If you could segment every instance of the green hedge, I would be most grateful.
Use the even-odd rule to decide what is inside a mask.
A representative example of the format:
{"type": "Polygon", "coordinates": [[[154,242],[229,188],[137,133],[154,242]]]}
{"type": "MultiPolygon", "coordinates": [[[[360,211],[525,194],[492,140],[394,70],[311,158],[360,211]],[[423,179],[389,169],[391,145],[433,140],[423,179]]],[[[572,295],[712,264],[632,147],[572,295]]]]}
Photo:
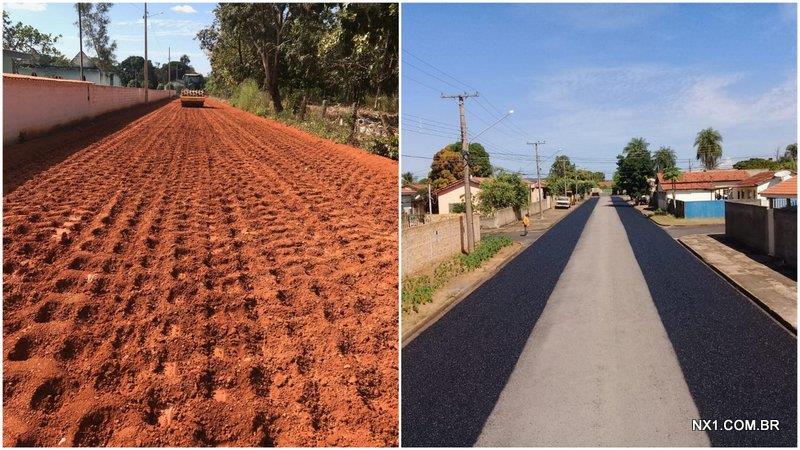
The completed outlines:
{"type": "Polygon", "coordinates": [[[472,253],[465,255],[458,255],[443,262],[434,271],[433,276],[424,275],[415,277],[410,277],[402,282],[402,307],[405,312],[418,311],[418,306],[432,302],[434,293],[454,277],[473,270],[481,266],[503,248],[511,244],[511,239],[505,236],[487,236],[480,241],[472,253]]]}

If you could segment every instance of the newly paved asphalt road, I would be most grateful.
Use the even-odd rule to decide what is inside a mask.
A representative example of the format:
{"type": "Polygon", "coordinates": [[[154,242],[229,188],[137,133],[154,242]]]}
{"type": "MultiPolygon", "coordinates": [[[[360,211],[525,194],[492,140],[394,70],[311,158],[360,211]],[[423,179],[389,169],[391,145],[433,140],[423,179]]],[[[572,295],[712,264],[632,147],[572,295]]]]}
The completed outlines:
{"type": "Polygon", "coordinates": [[[796,340],[654,224],[624,203],[603,198],[599,206],[594,199],[563,220],[502,270],[403,349],[402,436],[403,446],[541,445],[793,445],[796,440],[796,340]],[[779,419],[780,431],[691,431],[691,419],[713,419],[779,419]]]}

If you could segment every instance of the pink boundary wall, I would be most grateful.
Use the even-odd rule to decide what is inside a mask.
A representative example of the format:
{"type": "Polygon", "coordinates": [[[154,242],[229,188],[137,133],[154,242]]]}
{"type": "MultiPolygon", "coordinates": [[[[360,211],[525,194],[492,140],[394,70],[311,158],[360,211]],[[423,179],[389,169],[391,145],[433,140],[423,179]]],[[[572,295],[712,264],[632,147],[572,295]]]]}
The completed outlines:
{"type": "MultiPolygon", "coordinates": [[[[94,117],[109,112],[144,103],[144,89],[95,85],[94,83],[74,80],[64,80],[9,74],[3,74],[3,143],[6,145],[18,142],[21,132],[28,138],[45,133],[54,128],[94,117]]],[[[149,101],[157,101],[174,95],[174,91],[158,90],[149,90],[149,101]]]]}

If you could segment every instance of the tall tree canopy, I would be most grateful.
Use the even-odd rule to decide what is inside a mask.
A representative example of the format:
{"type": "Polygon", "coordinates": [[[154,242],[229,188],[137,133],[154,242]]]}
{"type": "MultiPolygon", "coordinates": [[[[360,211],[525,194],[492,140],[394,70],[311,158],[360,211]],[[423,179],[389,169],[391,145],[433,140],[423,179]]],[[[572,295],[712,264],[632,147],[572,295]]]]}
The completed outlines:
{"type": "Polygon", "coordinates": [[[30,54],[36,62],[40,64],[61,65],[68,66],[68,59],[56,49],[55,45],[62,36],[43,33],[31,26],[23,24],[22,22],[12,23],[7,12],[3,10],[3,48],[6,49],[30,54]]]}
{"type": "Polygon", "coordinates": [[[559,155],[554,159],[549,172],[549,179],[553,180],[561,178],[572,178],[576,168],[567,155],[559,155]]]}
{"type": "Polygon", "coordinates": [[[696,158],[700,161],[704,168],[708,170],[713,169],[717,167],[722,156],[722,142],[723,138],[719,132],[710,127],[698,132],[694,145],[697,150],[696,158]]]}
{"type": "Polygon", "coordinates": [[[648,179],[654,177],[653,159],[648,148],[649,144],[642,138],[633,138],[623,149],[622,154],[618,155],[617,168],[614,178],[617,189],[624,190],[631,196],[638,196],[649,193],[650,187],[648,179]]]}
{"type": "MultiPolygon", "coordinates": [[[[435,154],[431,166],[429,177],[434,188],[437,189],[445,186],[463,177],[464,162],[461,153],[461,142],[456,142],[445,147],[435,154]]],[[[469,143],[470,168],[472,176],[483,177],[489,177],[492,173],[492,168],[488,154],[483,146],[478,143],[469,143]]]]}
{"type": "MultiPolygon", "coordinates": [[[[95,62],[98,67],[106,72],[110,72],[114,69],[116,57],[115,52],[117,48],[117,42],[109,38],[108,31],[108,26],[110,22],[109,13],[113,3],[76,3],[74,6],[76,11],[82,14],[82,26],[84,42],[89,49],[93,49],[97,55],[95,62]]],[[[74,23],[76,27],[80,25],[77,19],[74,23]]]]}
{"type": "Polygon", "coordinates": [[[674,151],[669,147],[661,146],[653,155],[653,164],[655,172],[664,172],[665,170],[676,166],[677,159],[674,151]]]}
{"type": "Polygon", "coordinates": [[[398,13],[396,4],[363,3],[330,4],[222,3],[214,11],[215,19],[212,25],[196,34],[201,48],[209,54],[212,67],[211,81],[213,86],[224,94],[250,77],[258,81],[259,87],[267,91],[276,111],[282,111],[285,98],[295,103],[298,96],[309,95],[313,98],[348,102],[365,100],[367,94],[377,96],[387,92],[395,92],[398,84],[397,38],[398,34],[398,13]]]}

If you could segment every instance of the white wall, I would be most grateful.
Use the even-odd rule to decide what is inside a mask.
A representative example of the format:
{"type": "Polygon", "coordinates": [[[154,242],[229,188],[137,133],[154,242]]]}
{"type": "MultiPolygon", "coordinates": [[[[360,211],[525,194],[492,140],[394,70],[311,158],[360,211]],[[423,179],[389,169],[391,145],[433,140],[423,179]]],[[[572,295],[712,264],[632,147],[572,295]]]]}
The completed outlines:
{"type": "MultiPolygon", "coordinates": [[[[99,86],[89,82],[62,80],[7,74],[3,74],[3,144],[10,144],[16,142],[22,133],[28,138],[45,133],[54,128],[94,117],[109,112],[144,103],[145,89],[105,86],[99,86]]],[[[149,90],[149,101],[155,101],[167,98],[175,91],[149,90]]]]}
{"type": "MultiPolygon", "coordinates": [[[[464,187],[459,187],[437,197],[439,209],[439,214],[450,214],[449,205],[452,204],[459,204],[464,202],[464,187]]],[[[480,192],[480,188],[473,186],[471,188],[471,194],[473,206],[478,205],[478,195],[480,192]]]]}

